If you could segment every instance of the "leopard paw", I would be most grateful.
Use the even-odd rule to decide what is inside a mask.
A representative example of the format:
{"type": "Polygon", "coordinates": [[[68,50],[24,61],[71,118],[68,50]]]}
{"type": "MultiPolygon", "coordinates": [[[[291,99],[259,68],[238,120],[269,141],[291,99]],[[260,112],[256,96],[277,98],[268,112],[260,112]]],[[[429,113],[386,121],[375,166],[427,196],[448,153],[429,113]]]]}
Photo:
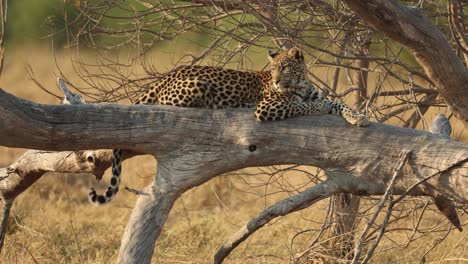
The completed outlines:
{"type": "Polygon", "coordinates": [[[368,126],[369,122],[368,118],[364,115],[362,114],[356,113],[352,115],[344,115],[344,117],[348,123],[349,123],[358,127],[364,127],[368,126]]]}
{"type": "Polygon", "coordinates": [[[361,114],[357,114],[355,117],[355,123],[352,125],[356,125],[358,127],[367,127],[369,124],[369,120],[366,115],[361,114]]]}

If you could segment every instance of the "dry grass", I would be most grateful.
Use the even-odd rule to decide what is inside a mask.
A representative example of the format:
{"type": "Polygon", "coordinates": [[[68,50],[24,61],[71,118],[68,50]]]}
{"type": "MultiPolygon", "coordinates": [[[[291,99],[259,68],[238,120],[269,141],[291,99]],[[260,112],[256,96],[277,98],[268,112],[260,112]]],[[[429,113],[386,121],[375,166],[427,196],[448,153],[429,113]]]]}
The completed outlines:
{"type": "MultiPolygon", "coordinates": [[[[1,263],[114,263],[117,257],[120,239],[136,197],[122,191],[110,205],[96,208],[87,203],[87,189],[95,183],[92,175],[62,175],[50,173],[40,180],[17,200],[13,209],[5,246],[0,256],[1,263]]],[[[202,186],[189,191],[176,203],[154,253],[153,263],[210,263],[217,248],[226,238],[262,210],[289,194],[280,191],[279,183],[267,183],[270,179],[266,176],[219,177],[202,186]]],[[[225,263],[284,263],[289,261],[291,240],[298,231],[319,228],[327,206],[325,201],[305,210],[277,219],[259,231],[235,250],[225,263]]],[[[48,87],[55,89],[55,76],[59,74],[55,68],[51,53],[43,49],[20,52],[7,57],[5,71],[0,82],[3,89],[20,97],[43,103],[58,103],[58,100],[40,90],[27,78],[25,66],[29,62],[37,77],[48,87]]],[[[421,254],[429,249],[435,238],[445,235],[436,233],[405,248],[397,246],[395,241],[407,241],[409,232],[394,232],[392,236],[382,241],[384,250],[375,257],[374,263],[419,263],[421,254]]],[[[426,263],[444,262],[459,263],[468,261],[468,239],[465,233],[452,231],[448,238],[426,257],[426,263]]],[[[124,163],[123,182],[133,188],[140,188],[151,182],[155,167],[154,159],[146,156],[135,158],[124,163]]],[[[9,164],[25,150],[0,148],[1,164],[9,164]]],[[[313,233],[309,231],[295,240],[294,251],[299,252],[307,247],[313,233]]],[[[296,187],[309,180],[306,176],[297,173],[281,179],[296,187]]],[[[446,220],[431,212],[424,219],[422,225],[429,226],[446,220]]],[[[58,57],[62,70],[73,77],[73,70],[66,57],[58,57]]],[[[412,228],[412,222],[406,221],[398,226],[412,228]]],[[[463,222],[468,220],[465,215],[463,222]]]]}

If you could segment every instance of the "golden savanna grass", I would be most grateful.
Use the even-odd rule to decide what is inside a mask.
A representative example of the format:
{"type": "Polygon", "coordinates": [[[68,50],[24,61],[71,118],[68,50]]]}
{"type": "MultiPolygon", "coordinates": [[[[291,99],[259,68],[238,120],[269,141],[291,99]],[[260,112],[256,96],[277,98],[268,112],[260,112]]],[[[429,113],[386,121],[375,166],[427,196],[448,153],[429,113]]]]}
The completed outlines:
{"type": "MultiPolygon", "coordinates": [[[[6,240],[0,259],[1,263],[115,263],[117,256],[121,237],[135,201],[137,197],[123,190],[110,205],[95,208],[87,202],[87,189],[95,184],[93,175],[63,175],[52,173],[46,175],[16,200],[12,213],[6,240]]],[[[298,172],[291,173],[284,177],[255,175],[260,171],[248,168],[235,176],[222,176],[189,191],[178,200],[157,243],[152,263],[211,263],[214,254],[221,243],[250,219],[275,202],[290,195],[282,190],[287,185],[292,194],[303,189],[302,184],[309,182],[309,177],[298,172]]],[[[327,202],[323,201],[309,208],[275,220],[257,232],[234,251],[225,263],[287,263],[290,257],[291,241],[295,234],[301,231],[319,229],[325,216],[327,202]]],[[[47,48],[19,50],[15,54],[7,53],[4,71],[0,80],[1,87],[14,95],[40,103],[57,104],[58,100],[36,87],[26,74],[26,64],[30,65],[36,77],[49,89],[59,94],[55,86],[55,78],[58,74],[52,54],[47,48]]],[[[373,263],[419,263],[421,255],[431,247],[436,238],[444,236],[444,233],[435,233],[404,248],[397,245],[407,240],[410,232],[395,232],[391,237],[382,241],[383,250],[373,259],[373,263]]],[[[452,230],[449,237],[426,256],[426,263],[460,263],[468,261],[467,234],[452,230]]],[[[155,172],[155,160],[149,156],[140,156],[123,163],[123,184],[138,189],[150,183],[155,172]]],[[[0,165],[4,166],[14,161],[25,150],[0,147],[0,165]]],[[[73,68],[66,52],[56,54],[61,69],[69,78],[74,76],[73,68]]],[[[294,240],[293,251],[298,252],[305,249],[312,239],[312,232],[306,232],[294,240]]],[[[434,213],[427,213],[422,222],[422,226],[430,226],[446,220],[434,213]]],[[[163,60],[158,60],[162,69],[164,63],[168,65],[177,61],[177,56],[165,54],[163,60]]],[[[412,228],[412,221],[399,222],[399,227],[412,228]]],[[[108,179],[108,174],[97,187],[102,191],[108,179]]],[[[462,220],[465,224],[468,219],[464,215],[462,220]]],[[[461,137],[464,132],[458,132],[461,137]]]]}

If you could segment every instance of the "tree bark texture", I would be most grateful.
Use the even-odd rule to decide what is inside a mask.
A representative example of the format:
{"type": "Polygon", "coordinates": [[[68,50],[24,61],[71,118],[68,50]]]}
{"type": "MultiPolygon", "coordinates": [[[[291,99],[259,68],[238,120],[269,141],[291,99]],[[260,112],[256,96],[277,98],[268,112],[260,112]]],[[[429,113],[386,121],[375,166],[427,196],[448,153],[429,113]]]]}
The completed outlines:
{"type": "Polygon", "coordinates": [[[100,179],[106,170],[111,164],[111,151],[106,150],[102,150],[78,152],[70,151],[58,152],[50,151],[30,150],[26,152],[16,161],[7,168],[0,168],[0,197],[4,200],[9,200],[14,199],[28,188],[42,176],[47,172],[78,173],[91,173],[100,179]],[[98,161],[98,163],[88,161],[87,157],[92,157],[93,161],[98,161]]]}
{"type": "MultiPolygon", "coordinates": [[[[105,171],[112,163],[111,150],[100,150],[66,151],[60,152],[52,151],[28,150],[13,163],[6,168],[0,168],[0,197],[3,202],[2,219],[0,227],[0,251],[2,249],[8,222],[9,214],[11,208],[16,198],[33,184],[41,177],[48,172],[69,173],[90,173],[95,175],[96,179],[101,179],[105,171]]],[[[63,104],[86,104],[84,98],[77,94],[74,94],[67,88],[63,79],[58,78],[58,84],[64,94],[63,104]]],[[[137,154],[126,151],[121,159],[129,158],[137,154]]]]}
{"type": "MultiPolygon", "coordinates": [[[[468,145],[450,140],[426,132],[374,123],[366,128],[353,127],[339,117],[327,115],[299,117],[281,121],[260,123],[255,120],[252,109],[235,109],[215,110],[142,105],[81,105],[65,106],[39,105],[13,96],[0,89],[0,145],[11,147],[20,147],[49,150],[65,150],[121,148],[139,153],[150,153],[158,157],[158,174],[155,183],[145,190],[148,194],[140,197],[125,231],[119,257],[119,263],[149,263],[154,249],[155,242],[175,199],[185,191],[223,173],[246,167],[280,164],[300,164],[316,166],[325,169],[328,175],[327,184],[329,192],[314,199],[342,192],[360,195],[383,194],[396,167],[402,152],[411,151],[411,155],[395,185],[394,194],[402,194],[408,190],[413,195],[443,196],[452,201],[468,204],[468,145]]],[[[312,203],[307,201],[288,208],[288,202],[282,204],[282,212],[298,210],[312,203]]]]}
{"type": "Polygon", "coordinates": [[[375,0],[371,1],[357,0],[344,0],[344,2],[364,20],[368,24],[409,48],[424,71],[440,93],[456,116],[468,124],[468,103],[466,99],[468,92],[468,70],[463,64],[449,44],[442,32],[435,27],[424,15],[414,8],[406,7],[393,0],[375,0]]]}

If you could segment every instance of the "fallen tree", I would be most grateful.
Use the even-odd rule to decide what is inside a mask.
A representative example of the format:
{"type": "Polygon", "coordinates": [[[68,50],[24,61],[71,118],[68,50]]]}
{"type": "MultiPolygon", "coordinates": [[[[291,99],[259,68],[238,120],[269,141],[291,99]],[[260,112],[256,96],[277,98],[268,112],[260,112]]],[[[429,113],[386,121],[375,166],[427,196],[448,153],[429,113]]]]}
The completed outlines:
{"type": "MultiPolygon", "coordinates": [[[[243,233],[248,236],[274,217],[305,208],[317,201],[337,193],[349,193],[361,195],[380,195],[385,193],[390,181],[394,179],[393,194],[403,194],[431,196],[455,225],[460,228],[452,203],[468,204],[468,145],[449,140],[426,132],[374,123],[367,128],[352,127],[338,117],[328,115],[293,118],[285,121],[260,123],[253,118],[252,110],[216,110],[180,108],[167,106],[80,105],[76,106],[63,106],[41,105],[17,98],[0,90],[0,145],[59,151],[67,150],[119,148],[130,150],[136,153],[150,153],[158,158],[157,173],[154,183],[142,191],[148,194],[139,197],[123,236],[118,263],[149,263],[158,237],[174,202],[183,192],[226,172],[247,167],[280,164],[301,164],[319,167],[327,171],[327,180],[266,210],[259,218],[263,221],[261,225],[246,226],[243,233]],[[402,171],[394,175],[400,165],[402,171]],[[409,157],[402,162],[405,155],[409,157]]],[[[222,261],[227,254],[219,253],[216,261],[222,261]]]]}

